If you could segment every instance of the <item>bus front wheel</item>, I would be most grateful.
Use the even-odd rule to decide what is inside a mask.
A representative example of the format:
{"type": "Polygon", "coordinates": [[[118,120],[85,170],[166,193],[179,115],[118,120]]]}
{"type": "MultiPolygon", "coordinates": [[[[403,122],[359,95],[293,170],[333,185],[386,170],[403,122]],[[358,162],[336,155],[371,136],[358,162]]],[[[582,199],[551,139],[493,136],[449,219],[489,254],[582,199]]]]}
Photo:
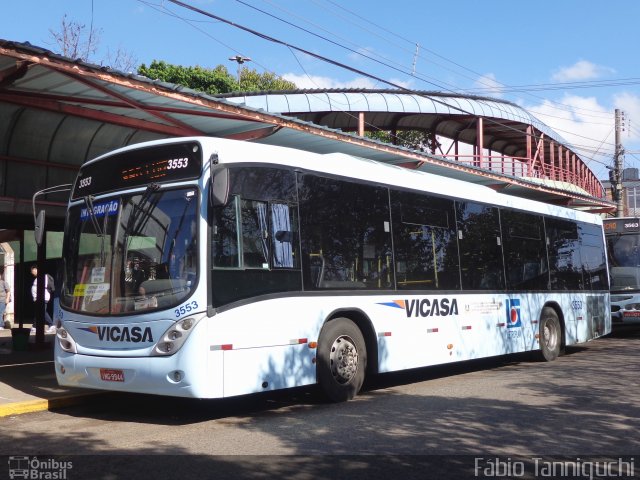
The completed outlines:
{"type": "Polygon", "coordinates": [[[553,361],[560,355],[562,344],[562,330],[558,316],[554,309],[546,306],[542,311],[539,327],[540,359],[544,361],[553,361]]]}
{"type": "Polygon", "coordinates": [[[362,334],[354,322],[346,318],[337,318],[326,323],[321,332],[318,343],[317,360],[317,376],[321,389],[330,400],[336,402],[346,401],[355,397],[361,388],[364,381],[366,364],[366,348],[362,334]]]}

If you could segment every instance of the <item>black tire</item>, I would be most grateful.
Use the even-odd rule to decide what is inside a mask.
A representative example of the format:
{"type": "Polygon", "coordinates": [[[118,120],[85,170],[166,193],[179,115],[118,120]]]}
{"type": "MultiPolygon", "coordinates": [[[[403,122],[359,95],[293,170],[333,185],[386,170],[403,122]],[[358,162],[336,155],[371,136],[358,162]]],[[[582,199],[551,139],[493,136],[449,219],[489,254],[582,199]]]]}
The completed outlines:
{"type": "Polygon", "coordinates": [[[346,318],[337,318],[326,323],[320,334],[317,352],[317,376],[319,384],[325,395],[333,402],[340,402],[353,399],[359,392],[364,381],[367,359],[365,342],[361,332],[354,322],[346,318]]]}
{"type": "Polygon", "coordinates": [[[554,361],[560,354],[562,350],[562,330],[559,318],[555,310],[549,307],[543,307],[539,325],[539,340],[540,346],[539,359],[545,361],[554,361]]]}

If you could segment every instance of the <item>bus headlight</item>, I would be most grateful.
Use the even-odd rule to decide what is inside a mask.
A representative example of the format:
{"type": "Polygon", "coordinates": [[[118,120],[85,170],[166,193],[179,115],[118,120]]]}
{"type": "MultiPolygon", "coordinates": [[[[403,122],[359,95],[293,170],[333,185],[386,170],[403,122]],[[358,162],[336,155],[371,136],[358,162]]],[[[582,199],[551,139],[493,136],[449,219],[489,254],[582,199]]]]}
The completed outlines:
{"type": "Polygon", "coordinates": [[[155,356],[164,356],[171,355],[180,349],[198,321],[193,318],[185,318],[172,325],[161,337],[154,347],[151,354],[155,356]]]}
{"type": "Polygon", "coordinates": [[[56,331],[56,335],[58,343],[63,350],[70,353],[77,353],[76,343],[72,337],[67,330],[63,327],[59,324],[59,325],[56,331]]]}

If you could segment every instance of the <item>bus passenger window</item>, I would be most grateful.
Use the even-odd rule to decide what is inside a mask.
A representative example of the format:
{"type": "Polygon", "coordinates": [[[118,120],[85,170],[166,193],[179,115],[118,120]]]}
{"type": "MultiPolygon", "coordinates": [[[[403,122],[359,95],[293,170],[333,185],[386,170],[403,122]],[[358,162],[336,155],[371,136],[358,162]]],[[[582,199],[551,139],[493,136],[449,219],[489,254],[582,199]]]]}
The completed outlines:
{"type": "Polygon", "coordinates": [[[267,203],[242,199],[241,204],[242,232],[242,266],[245,268],[261,268],[268,269],[269,265],[268,263],[267,224],[267,203]]]}
{"type": "Polygon", "coordinates": [[[236,216],[236,196],[234,199],[225,206],[221,208],[214,209],[213,218],[212,253],[213,266],[221,268],[230,268],[239,267],[238,234],[236,216]]]}
{"type": "Polygon", "coordinates": [[[398,289],[407,290],[459,289],[460,283],[454,205],[452,200],[413,192],[391,191],[393,214],[393,230],[396,259],[396,280],[398,289]]]}
{"type": "Polygon", "coordinates": [[[274,268],[299,268],[298,241],[297,214],[297,208],[286,204],[272,203],[270,206],[271,213],[270,217],[271,221],[272,255],[272,263],[274,268]]]}

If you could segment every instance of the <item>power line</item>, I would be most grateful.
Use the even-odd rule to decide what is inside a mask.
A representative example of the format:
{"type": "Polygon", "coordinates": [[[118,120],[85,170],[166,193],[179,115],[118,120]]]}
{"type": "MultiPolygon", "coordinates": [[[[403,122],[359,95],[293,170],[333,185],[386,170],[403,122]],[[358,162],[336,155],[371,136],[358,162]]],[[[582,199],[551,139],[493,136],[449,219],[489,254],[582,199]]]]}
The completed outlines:
{"type": "MultiPolygon", "coordinates": [[[[445,57],[432,50],[423,47],[424,50],[441,59],[475,75],[480,78],[473,78],[462,74],[431,60],[431,62],[447,70],[484,85],[488,87],[485,91],[496,92],[495,86],[486,84],[482,79],[486,76],[445,57]]],[[[364,21],[396,37],[413,46],[416,42],[408,39],[389,30],[342,6],[331,0],[324,0],[336,7],[347,12],[351,15],[364,21]]],[[[538,100],[543,100],[558,106],[557,109],[565,111],[573,111],[578,110],[576,107],[567,105],[563,103],[533,95],[529,91],[523,90],[522,93],[526,93],[530,96],[538,100]]],[[[497,90],[500,92],[508,92],[510,87],[500,82],[495,81],[500,86],[497,90]]],[[[371,34],[379,37],[388,40],[367,29],[356,23],[354,24],[371,34]]],[[[461,93],[467,93],[475,91],[471,89],[458,90],[461,93]]],[[[401,46],[395,44],[393,45],[409,53],[409,50],[401,46]]],[[[579,109],[596,113],[602,112],[586,109],[579,109]]],[[[313,1],[317,4],[317,0],[313,1]]]]}
{"type": "MultiPolygon", "coordinates": [[[[240,24],[201,9],[178,0],[169,0],[170,2],[187,9],[227,24],[270,42],[284,46],[291,50],[295,50],[322,61],[339,67],[393,87],[399,90],[428,98],[432,101],[443,105],[451,109],[468,115],[475,116],[473,112],[468,111],[455,105],[453,105],[425,93],[409,89],[390,81],[343,63],[336,61],[324,56],[310,51],[287,42],[265,34],[240,24]]],[[[499,125],[504,128],[516,131],[521,134],[522,132],[515,128],[495,120],[487,117],[486,121],[499,125]]],[[[440,85],[434,84],[435,86],[442,88],[440,85]]],[[[383,64],[383,62],[371,59],[383,64]]],[[[532,137],[536,138],[535,133],[532,137]]]]}

